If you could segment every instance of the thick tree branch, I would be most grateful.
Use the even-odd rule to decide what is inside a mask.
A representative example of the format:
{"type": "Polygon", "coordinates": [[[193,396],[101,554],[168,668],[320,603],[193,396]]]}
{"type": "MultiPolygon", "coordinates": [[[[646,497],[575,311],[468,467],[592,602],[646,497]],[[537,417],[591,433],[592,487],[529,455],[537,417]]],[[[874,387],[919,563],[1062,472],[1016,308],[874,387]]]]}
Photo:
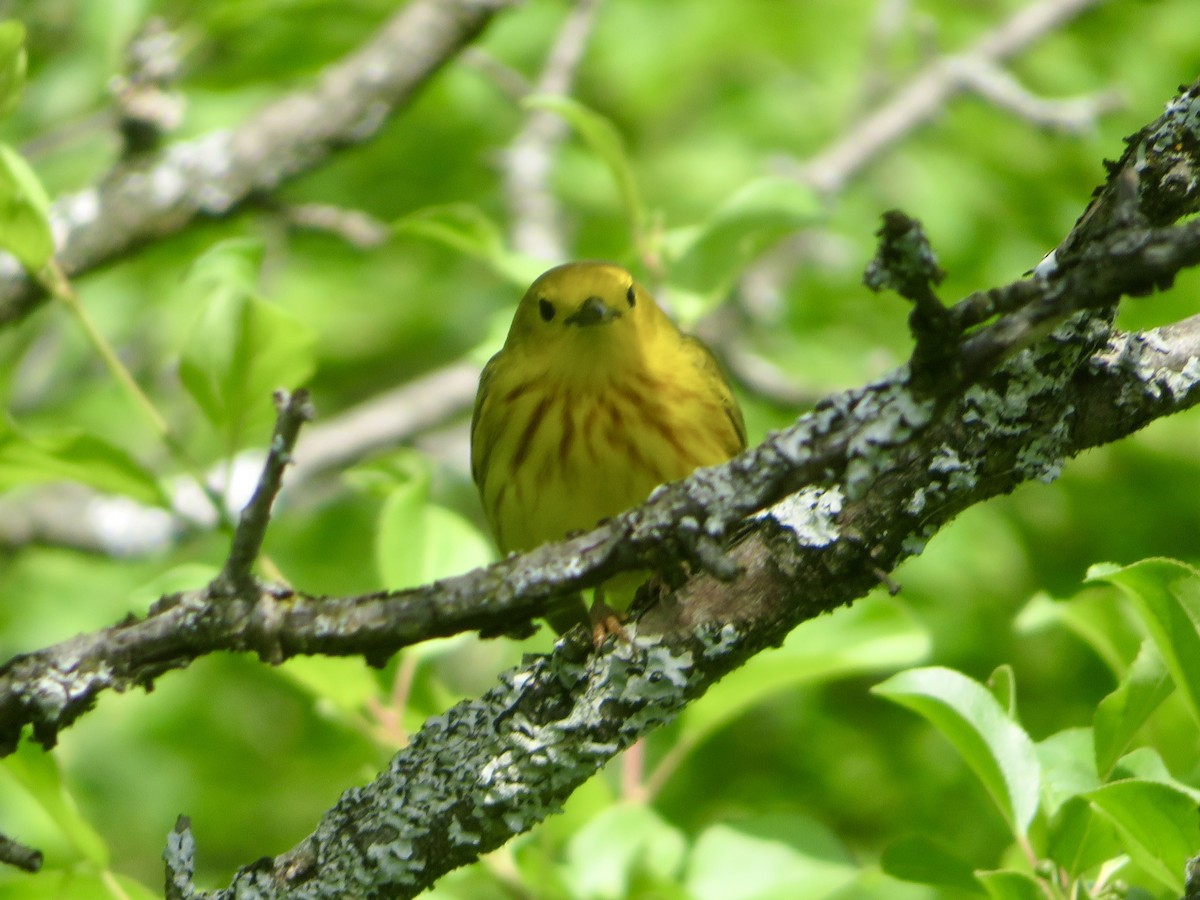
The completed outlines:
{"type": "MultiPolygon", "coordinates": [[[[119,167],[97,185],[55,201],[50,212],[61,265],[71,277],[118,258],[142,244],[173,234],[201,219],[228,216],[253,199],[272,193],[283,183],[322,164],[337,148],[362,142],[375,133],[391,113],[406,104],[447,61],[479,35],[495,14],[516,0],[417,0],[408,4],[367,44],[323,71],[314,86],[279,99],[237,127],[168,147],[162,154],[146,162],[132,161],[119,167]]],[[[11,257],[0,257],[0,327],[18,320],[37,306],[44,296],[11,257]]]]}

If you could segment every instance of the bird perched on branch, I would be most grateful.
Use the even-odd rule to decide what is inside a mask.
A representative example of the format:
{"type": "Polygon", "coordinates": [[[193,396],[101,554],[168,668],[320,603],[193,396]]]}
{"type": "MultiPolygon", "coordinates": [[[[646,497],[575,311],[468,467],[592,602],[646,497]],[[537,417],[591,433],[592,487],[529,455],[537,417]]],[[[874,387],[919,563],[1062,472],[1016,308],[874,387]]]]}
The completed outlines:
{"type": "MultiPolygon", "coordinates": [[[[574,262],[553,268],[536,279],[518,304],[504,347],[484,367],[475,403],[471,431],[472,470],[494,538],[503,552],[527,550],[592,526],[643,501],[657,485],[684,477],[698,467],[722,463],[745,448],[746,436],[741,410],[713,355],[701,341],[681,333],[626,269],[604,262],[574,262]]],[[[625,610],[645,572],[612,579],[597,590],[590,617],[596,643],[620,627],[619,612],[625,610]]]]}

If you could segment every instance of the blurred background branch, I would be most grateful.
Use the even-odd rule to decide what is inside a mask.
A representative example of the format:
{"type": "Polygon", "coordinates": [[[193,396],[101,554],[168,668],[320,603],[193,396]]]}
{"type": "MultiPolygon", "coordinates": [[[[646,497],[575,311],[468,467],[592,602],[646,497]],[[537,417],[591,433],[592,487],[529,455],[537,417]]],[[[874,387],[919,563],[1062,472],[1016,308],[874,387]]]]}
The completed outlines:
{"type": "MultiPolygon", "coordinates": [[[[338,148],[368,140],[395,110],[410,102],[421,86],[462,47],[471,42],[508,3],[503,0],[420,0],[403,8],[373,39],[322,73],[314,87],[283,96],[232,129],[213,132],[199,139],[170,145],[157,157],[143,164],[119,166],[97,185],[58,199],[50,210],[61,264],[68,276],[78,275],[117,258],[145,242],[162,239],[203,218],[228,216],[257,194],[271,193],[289,180],[320,165],[338,148]]],[[[42,296],[12,259],[0,259],[0,327],[13,323],[32,310],[42,296]]]]}

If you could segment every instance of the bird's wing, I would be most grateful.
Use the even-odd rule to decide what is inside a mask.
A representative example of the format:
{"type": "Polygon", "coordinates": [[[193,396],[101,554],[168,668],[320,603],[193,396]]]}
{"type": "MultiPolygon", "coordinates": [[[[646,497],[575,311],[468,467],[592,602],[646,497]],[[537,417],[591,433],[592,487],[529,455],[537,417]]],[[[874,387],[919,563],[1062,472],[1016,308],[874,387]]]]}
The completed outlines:
{"type": "Polygon", "coordinates": [[[722,407],[734,432],[737,444],[731,455],[744,450],[747,444],[746,428],[743,415],[721,366],[713,353],[704,342],[694,336],[684,335],[684,340],[695,363],[717,386],[722,407]]]}

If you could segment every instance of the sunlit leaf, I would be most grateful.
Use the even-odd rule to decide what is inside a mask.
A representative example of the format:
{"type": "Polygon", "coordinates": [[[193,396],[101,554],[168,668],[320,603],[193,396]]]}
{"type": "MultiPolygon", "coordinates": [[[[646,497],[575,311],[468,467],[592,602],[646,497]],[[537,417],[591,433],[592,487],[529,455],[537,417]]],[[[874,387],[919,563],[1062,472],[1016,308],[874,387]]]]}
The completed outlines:
{"type": "Polygon", "coordinates": [[[1076,796],[1066,801],[1058,810],[1049,826],[1047,842],[1047,855],[1059,866],[1076,877],[1108,860],[1121,856],[1124,852],[1116,829],[1107,818],[1096,811],[1084,796],[1076,796]]]}
{"type": "Polygon", "coordinates": [[[482,261],[513,285],[523,290],[546,268],[547,263],[509,250],[500,226],[475,205],[459,203],[420,209],[393,222],[392,227],[395,233],[423,238],[443,245],[459,253],[482,261]]]}
{"type": "Polygon", "coordinates": [[[152,474],[123,450],[96,436],[75,431],[68,431],[31,437],[0,427],[0,490],[31,484],[67,481],[87,485],[103,492],[124,495],[149,505],[168,506],[168,500],[161,486],[152,474]]]}
{"type": "Polygon", "coordinates": [[[1017,616],[1014,625],[1019,633],[1032,633],[1051,625],[1060,625],[1073,633],[1094,650],[1118,677],[1122,675],[1138,652],[1141,636],[1133,616],[1115,591],[1098,591],[1093,588],[1081,595],[1067,600],[1056,599],[1045,593],[1035,594],[1017,616]]]}
{"type": "Polygon", "coordinates": [[[978,871],[976,877],[992,900],[1045,900],[1046,892],[1036,878],[1024,872],[1012,870],[978,871]]]}
{"type": "Polygon", "coordinates": [[[25,29],[22,23],[12,20],[0,22],[0,118],[4,118],[11,114],[18,104],[26,75],[25,29]]]}
{"type": "Polygon", "coordinates": [[[1015,676],[1011,665],[1005,664],[996,668],[988,678],[986,685],[1006,713],[1011,718],[1017,718],[1015,676]]]}
{"type": "Polygon", "coordinates": [[[559,95],[534,95],[524,99],[523,104],[528,107],[552,111],[568,122],[597,156],[606,164],[616,183],[621,203],[635,240],[640,238],[645,220],[645,210],[629,156],[620,133],[610,120],[570,97],[559,95]]]}
{"type": "Polygon", "coordinates": [[[1094,807],[1106,816],[1123,836],[1126,850],[1143,869],[1176,895],[1183,894],[1185,865],[1200,847],[1200,819],[1195,798],[1170,786],[1159,783],[1131,779],[1104,785],[1086,795],[1094,807]]]}
{"type": "Polygon", "coordinates": [[[669,257],[669,281],[673,288],[697,292],[715,298],[727,292],[748,263],[781,237],[818,220],[823,214],[823,206],[818,194],[810,187],[794,179],[777,176],[767,176],[752,181],[738,189],[698,225],[669,232],[663,238],[664,249],[669,257]]]}
{"type": "Polygon", "coordinates": [[[1137,730],[1173,691],[1174,687],[1160,654],[1152,640],[1147,639],[1118,687],[1099,703],[1093,721],[1095,740],[1095,765],[1100,774],[1107,775],[1127,748],[1137,730]]]}
{"type": "Polygon", "coordinates": [[[55,755],[28,741],[20,743],[16,753],[0,761],[0,772],[5,772],[15,780],[53,821],[78,855],[94,866],[103,868],[108,865],[109,851],[103,839],[83,816],[65,784],[55,755]]]}
{"type": "Polygon", "coordinates": [[[321,712],[333,715],[342,721],[361,713],[367,702],[380,696],[379,684],[373,670],[363,665],[361,659],[312,656],[298,656],[283,663],[275,671],[296,684],[319,701],[321,712]]]}
{"type": "Polygon", "coordinates": [[[180,379],[193,399],[224,438],[227,452],[234,452],[253,440],[265,444],[274,415],[272,396],[275,390],[302,387],[314,372],[316,335],[312,328],[259,296],[255,282],[262,249],[255,241],[232,240],[214,246],[195,263],[183,290],[186,301],[200,308],[199,320],[189,334],[180,359],[180,379]]]}
{"type": "Polygon", "coordinates": [[[15,150],[4,144],[0,144],[0,247],[15,256],[27,270],[36,271],[42,268],[54,253],[54,243],[49,222],[49,200],[38,178],[26,161],[15,150]]]}
{"type": "Polygon", "coordinates": [[[1016,835],[1025,835],[1037,810],[1040,784],[1040,772],[1033,743],[1023,729],[1009,717],[986,688],[961,673],[940,666],[902,672],[874,687],[873,691],[922,715],[950,741],[983,784],[1016,835]]]}
{"type": "Polygon", "coordinates": [[[858,867],[834,835],[822,825],[798,816],[768,816],[731,825],[712,825],[699,836],[691,853],[685,881],[689,894],[697,900],[748,900],[766,897],[790,897],[819,898],[832,895],[852,882],[858,874],[858,867]]]}
{"type": "Polygon", "coordinates": [[[1087,577],[1092,581],[1101,580],[1115,585],[1123,591],[1138,611],[1150,636],[1154,641],[1175,686],[1182,694],[1196,722],[1200,724],[1200,574],[1194,569],[1178,561],[1163,559],[1148,559],[1122,568],[1094,566],[1087,577]]]}
{"type": "Polygon", "coordinates": [[[630,886],[643,871],[659,879],[676,879],[686,854],[686,842],[682,834],[658,815],[651,807],[638,804],[615,804],[602,811],[576,832],[568,844],[562,878],[576,897],[619,898],[628,896],[630,886]]]}
{"type": "Polygon", "coordinates": [[[396,456],[397,468],[401,473],[395,486],[385,500],[380,512],[376,543],[376,560],[383,583],[391,590],[417,586],[489,563],[495,557],[490,544],[478,529],[456,512],[432,502],[429,495],[430,472],[426,458],[414,452],[396,456]]]}
{"type": "Polygon", "coordinates": [[[893,670],[920,661],[928,654],[930,643],[928,634],[902,607],[888,599],[873,598],[805,623],[787,639],[782,647],[759,654],[711,687],[702,699],[688,706],[679,717],[680,724],[673,756],[677,758],[756,705],[776,695],[810,684],[870,672],[893,670]]]}
{"type": "Polygon", "coordinates": [[[1087,728],[1069,728],[1047,737],[1036,744],[1036,751],[1042,777],[1041,809],[1048,816],[1052,816],[1065,802],[1098,786],[1102,782],[1095,769],[1092,731],[1087,728]]]}

